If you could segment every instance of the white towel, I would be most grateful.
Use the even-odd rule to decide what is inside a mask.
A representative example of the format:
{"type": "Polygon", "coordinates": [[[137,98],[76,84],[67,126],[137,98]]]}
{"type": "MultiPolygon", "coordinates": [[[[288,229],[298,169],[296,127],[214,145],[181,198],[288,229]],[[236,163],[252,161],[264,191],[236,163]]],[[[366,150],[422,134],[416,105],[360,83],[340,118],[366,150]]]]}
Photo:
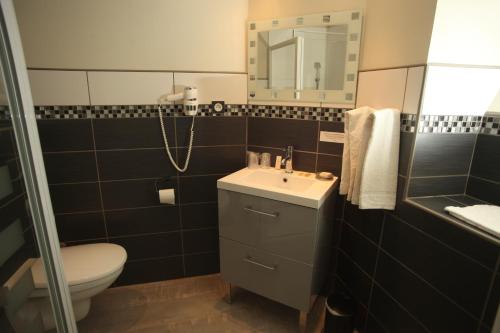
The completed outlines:
{"type": "Polygon", "coordinates": [[[346,112],[345,123],[345,137],[340,190],[340,194],[347,194],[347,200],[359,205],[361,209],[394,209],[396,200],[397,176],[399,149],[400,119],[400,111],[395,109],[388,109],[376,110],[369,107],[363,107],[346,112]]]}
{"type": "Polygon", "coordinates": [[[369,119],[373,119],[371,134],[367,146],[360,179],[359,202],[360,209],[383,209],[394,210],[396,201],[398,165],[399,159],[400,129],[400,111],[395,109],[381,109],[371,114],[369,119]]]}
{"type": "Polygon", "coordinates": [[[492,205],[472,205],[474,206],[461,207],[451,206],[445,207],[445,211],[447,211],[452,215],[458,218],[482,229],[492,232],[495,236],[500,237],[500,207],[492,205]]]}
{"type": "MultiPolygon", "coordinates": [[[[347,195],[347,199],[351,202],[353,198],[354,188],[356,181],[356,177],[360,165],[359,158],[364,155],[364,152],[359,152],[363,145],[363,142],[368,141],[368,137],[367,133],[370,129],[367,123],[369,115],[376,110],[369,107],[362,107],[357,109],[352,110],[345,112],[345,118],[344,129],[345,135],[342,166],[341,180],[340,189],[339,187],[340,194],[347,195]]],[[[354,201],[357,202],[358,197],[354,197],[354,201]]]]}

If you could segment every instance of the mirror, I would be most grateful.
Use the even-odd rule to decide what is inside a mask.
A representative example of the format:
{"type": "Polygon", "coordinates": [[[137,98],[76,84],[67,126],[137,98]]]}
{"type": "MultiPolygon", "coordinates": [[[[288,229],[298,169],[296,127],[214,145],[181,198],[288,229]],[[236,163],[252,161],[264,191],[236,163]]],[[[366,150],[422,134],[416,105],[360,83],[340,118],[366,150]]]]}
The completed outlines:
{"type": "Polygon", "coordinates": [[[268,21],[250,22],[249,27],[249,56],[248,63],[249,69],[248,88],[250,101],[283,101],[320,102],[334,104],[353,105],[356,86],[361,26],[361,16],[359,10],[349,12],[339,12],[268,21]]]}
{"type": "Polygon", "coordinates": [[[344,78],[346,51],[347,25],[336,25],[325,27],[316,27],[267,31],[258,33],[258,61],[257,74],[258,86],[268,89],[327,90],[342,90],[344,85],[344,78]]]}

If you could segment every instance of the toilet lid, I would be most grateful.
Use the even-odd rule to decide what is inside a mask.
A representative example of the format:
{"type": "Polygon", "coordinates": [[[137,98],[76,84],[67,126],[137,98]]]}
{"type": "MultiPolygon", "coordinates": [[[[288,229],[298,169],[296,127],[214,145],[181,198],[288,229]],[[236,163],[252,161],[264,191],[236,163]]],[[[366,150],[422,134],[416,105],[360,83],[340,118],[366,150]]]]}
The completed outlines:
{"type": "MultiPolygon", "coordinates": [[[[106,243],[98,243],[96,244],[91,244],[72,246],[61,248],[61,255],[65,270],[66,279],[69,286],[72,286],[96,280],[107,276],[122,268],[127,258],[127,254],[124,248],[118,245],[106,243]]],[[[32,268],[32,272],[35,288],[47,288],[47,281],[44,270],[42,260],[38,258],[32,268]]]]}

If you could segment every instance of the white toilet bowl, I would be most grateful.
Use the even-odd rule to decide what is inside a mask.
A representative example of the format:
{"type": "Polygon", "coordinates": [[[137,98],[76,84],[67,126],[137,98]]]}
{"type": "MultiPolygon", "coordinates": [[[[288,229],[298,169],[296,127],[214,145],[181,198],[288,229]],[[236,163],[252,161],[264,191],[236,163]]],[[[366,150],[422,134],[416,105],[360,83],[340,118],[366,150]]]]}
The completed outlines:
{"type": "MultiPolygon", "coordinates": [[[[78,321],[84,318],[89,312],[92,297],[98,294],[110,286],[118,277],[122,272],[127,256],[125,249],[119,245],[106,243],[99,243],[95,244],[80,245],[61,248],[61,252],[66,278],[73,303],[73,307],[75,318],[78,321]]],[[[47,282],[43,266],[41,259],[37,259],[32,268],[32,272],[35,288],[30,298],[34,302],[41,313],[45,330],[49,330],[55,327],[47,286],[47,282]]]]}

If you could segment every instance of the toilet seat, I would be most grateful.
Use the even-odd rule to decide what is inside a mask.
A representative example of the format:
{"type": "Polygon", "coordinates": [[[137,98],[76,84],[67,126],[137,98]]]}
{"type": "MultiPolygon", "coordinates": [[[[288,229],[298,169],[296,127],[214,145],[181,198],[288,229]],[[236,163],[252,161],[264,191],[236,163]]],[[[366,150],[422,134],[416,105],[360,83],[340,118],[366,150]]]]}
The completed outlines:
{"type": "MultiPolygon", "coordinates": [[[[78,289],[79,285],[93,284],[112,276],[121,271],[126,260],[127,256],[125,249],[119,245],[106,243],[91,244],[72,246],[61,248],[61,255],[64,266],[65,274],[68,285],[71,289],[78,289]]],[[[32,272],[35,288],[47,289],[47,281],[42,261],[39,257],[32,267],[32,272]]]]}

